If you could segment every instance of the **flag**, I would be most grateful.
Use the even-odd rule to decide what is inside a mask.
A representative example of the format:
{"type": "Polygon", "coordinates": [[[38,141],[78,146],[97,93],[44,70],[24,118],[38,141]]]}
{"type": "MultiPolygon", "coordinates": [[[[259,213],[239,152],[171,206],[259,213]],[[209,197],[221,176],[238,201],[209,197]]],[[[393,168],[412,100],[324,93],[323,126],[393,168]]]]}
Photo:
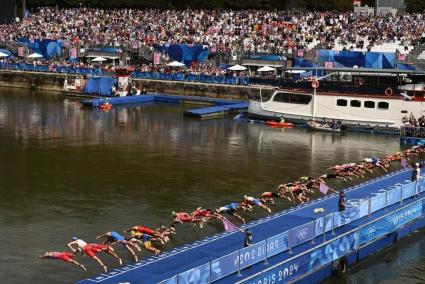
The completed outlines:
{"type": "Polygon", "coordinates": [[[161,54],[156,52],[154,52],[153,57],[154,57],[153,59],[153,63],[157,65],[158,64],[160,64],[160,58],[161,54]]]}
{"type": "Polygon", "coordinates": [[[224,229],[227,231],[233,231],[237,229],[237,226],[235,225],[225,218],[221,221],[223,221],[224,229]]]}
{"type": "Polygon", "coordinates": [[[401,167],[405,168],[408,167],[408,164],[406,160],[402,157],[400,161],[400,163],[401,167]]]}
{"type": "Polygon", "coordinates": [[[326,195],[329,189],[329,188],[325,183],[321,182],[320,185],[320,189],[319,187],[320,192],[321,192],[326,195]]]}

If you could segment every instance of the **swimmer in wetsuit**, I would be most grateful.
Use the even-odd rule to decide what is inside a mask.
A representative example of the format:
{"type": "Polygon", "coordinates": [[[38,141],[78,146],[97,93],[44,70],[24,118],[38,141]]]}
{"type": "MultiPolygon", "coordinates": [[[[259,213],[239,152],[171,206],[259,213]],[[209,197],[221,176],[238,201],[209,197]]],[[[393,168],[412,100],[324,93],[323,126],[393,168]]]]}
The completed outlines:
{"type": "Polygon", "coordinates": [[[305,202],[309,202],[309,198],[305,196],[304,189],[305,187],[301,185],[294,185],[291,189],[291,191],[294,197],[294,199],[298,200],[302,205],[305,202]]]}
{"type": "Polygon", "coordinates": [[[198,224],[202,230],[203,226],[203,220],[201,219],[192,217],[191,215],[185,212],[174,212],[173,210],[172,214],[174,218],[170,226],[171,228],[175,228],[176,224],[181,223],[181,224],[188,223],[192,223],[194,227],[198,224]]]}
{"type": "Polygon", "coordinates": [[[120,263],[121,266],[122,264],[122,260],[115,253],[112,247],[102,244],[89,244],[82,240],[74,236],[71,242],[67,244],[70,249],[75,253],[79,251],[80,251],[86,255],[93,259],[100,264],[103,268],[106,273],[107,271],[107,267],[103,263],[95,254],[99,252],[103,252],[108,254],[116,258],[120,263]],[[74,246],[78,246],[75,249],[74,246]]]}
{"type": "Polygon", "coordinates": [[[157,228],[159,229],[154,230],[150,228],[138,225],[130,228],[124,231],[125,232],[136,231],[145,234],[147,234],[160,239],[162,244],[169,241],[169,237],[168,236],[174,233],[174,229],[169,228],[165,227],[157,228]]]}
{"type": "Polygon", "coordinates": [[[214,214],[220,219],[222,220],[225,218],[220,214],[224,214],[225,213],[231,215],[229,216],[233,216],[242,222],[245,223],[245,220],[238,214],[236,212],[240,207],[238,203],[231,203],[231,204],[223,206],[219,208],[214,210],[214,214]]]}
{"type": "Polygon", "coordinates": [[[152,241],[160,241],[160,239],[151,236],[151,235],[132,230],[131,232],[130,230],[130,236],[129,240],[133,242],[137,242],[141,244],[148,250],[155,253],[155,255],[158,255],[160,252],[160,250],[154,247],[153,248],[152,241]]]}
{"type": "Polygon", "coordinates": [[[68,263],[71,263],[82,268],[82,269],[86,270],[85,266],[84,265],[79,263],[72,258],[75,256],[75,253],[67,252],[45,252],[44,254],[38,257],[38,259],[58,259],[68,263]]]}
{"type": "Polygon", "coordinates": [[[243,199],[242,204],[244,204],[249,207],[252,207],[253,205],[258,206],[261,208],[267,210],[270,214],[271,210],[268,206],[267,206],[262,203],[261,202],[260,200],[250,196],[244,195],[244,201],[243,199]]]}
{"type": "Polygon", "coordinates": [[[138,262],[138,258],[134,251],[133,251],[132,247],[137,249],[140,253],[141,250],[139,246],[135,243],[131,241],[127,240],[121,235],[114,231],[109,231],[111,232],[107,232],[103,235],[97,236],[96,239],[102,238],[106,238],[106,239],[103,244],[105,245],[108,244],[112,246],[117,243],[121,243],[133,256],[136,262],[138,262]]]}
{"type": "Polygon", "coordinates": [[[291,198],[288,197],[283,194],[282,195],[280,191],[276,191],[278,192],[265,192],[261,195],[261,199],[260,200],[264,203],[271,202],[273,205],[274,203],[274,198],[289,199],[287,200],[292,201],[291,198]]]}

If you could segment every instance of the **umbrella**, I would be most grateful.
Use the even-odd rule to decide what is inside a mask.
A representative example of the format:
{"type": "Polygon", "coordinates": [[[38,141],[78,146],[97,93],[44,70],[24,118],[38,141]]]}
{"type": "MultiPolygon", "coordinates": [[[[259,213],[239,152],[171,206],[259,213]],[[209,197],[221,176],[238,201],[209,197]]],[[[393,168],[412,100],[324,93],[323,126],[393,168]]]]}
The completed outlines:
{"type": "Polygon", "coordinates": [[[228,70],[235,71],[243,71],[247,69],[246,67],[239,65],[235,65],[233,66],[228,68],[228,70]]]}
{"type": "Polygon", "coordinates": [[[95,62],[100,62],[107,61],[107,59],[103,57],[97,57],[92,60],[90,61],[95,62]]]}
{"type": "Polygon", "coordinates": [[[167,66],[176,67],[181,67],[185,66],[185,64],[177,61],[173,61],[173,62],[167,64],[167,66]]]}
{"type": "Polygon", "coordinates": [[[33,53],[28,56],[26,57],[31,58],[40,58],[44,57],[40,54],[36,53],[33,53]]]}
{"type": "Polygon", "coordinates": [[[9,55],[5,53],[1,52],[0,53],[0,57],[8,57],[9,55]]]}
{"type": "Polygon", "coordinates": [[[265,72],[276,71],[276,69],[272,67],[268,66],[265,66],[260,68],[256,71],[261,72],[265,72]]]}

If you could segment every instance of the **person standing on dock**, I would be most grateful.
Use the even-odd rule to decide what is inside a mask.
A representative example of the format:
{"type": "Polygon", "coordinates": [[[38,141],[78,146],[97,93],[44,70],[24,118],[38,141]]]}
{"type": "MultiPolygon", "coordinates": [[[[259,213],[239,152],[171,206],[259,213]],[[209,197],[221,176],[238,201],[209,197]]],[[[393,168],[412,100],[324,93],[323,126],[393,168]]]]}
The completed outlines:
{"type": "Polygon", "coordinates": [[[247,247],[252,245],[253,238],[252,231],[250,229],[246,229],[245,232],[244,247],[247,247]]]}
{"type": "Polygon", "coordinates": [[[420,170],[419,163],[415,163],[412,170],[411,181],[413,182],[418,180],[420,176],[420,170]]]}
{"type": "Polygon", "coordinates": [[[345,196],[344,191],[341,190],[339,193],[338,208],[339,211],[344,211],[346,206],[345,200],[345,196]]]}

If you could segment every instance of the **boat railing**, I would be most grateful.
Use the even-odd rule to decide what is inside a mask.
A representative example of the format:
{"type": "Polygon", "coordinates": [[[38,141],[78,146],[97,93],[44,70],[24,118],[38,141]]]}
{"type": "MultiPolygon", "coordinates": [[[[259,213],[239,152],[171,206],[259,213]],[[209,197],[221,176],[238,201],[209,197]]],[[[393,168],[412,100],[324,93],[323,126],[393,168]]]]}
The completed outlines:
{"type": "MultiPolygon", "coordinates": [[[[237,283],[254,283],[271,273],[284,280],[292,280],[296,272],[301,269],[306,269],[304,274],[316,270],[349,253],[355,251],[378,238],[392,232],[407,223],[422,215],[422,204],[425,200],[425,197],[403,206],[403,200],[410,198],[416,198],[420,193],[425,192],[425,178],[414,182],[406,181],[402,184],[397,184],[381,190],[370,197],[363,199],[349,201],[346,210],[339,212],[327,212],[323,208],[321,217],[314,220],[233,252],[204,264],[181,273],[158,283],[161,284],[196,283],[211,283],[234,273],[241,277],[242,270],[260,262],[268,263],[268,258],[280,253],[286,253],[293,256],[247,278],[237,283]],[[395,204],[400,204],[399,208],[335,237],[334,230],[365,217],[371,218],[371,214],[383,208],[386,212],[388,207],[395,204]],[[310,260],[310,267],[307,265],[294,267],[294,260],[311,253],[312,257],[317,250],[317,260],[310,260]],[[293,249],[309,242],[315,246],[301,253],[294,254],[293,249]],[[392,223],[392,226],[382,226],[383,222],[392,223]]],[[[370,181],[364,184],[374,182],[370,181]]]]}
{"type": "Polygon", "coordinates": [[[402,126],[401,128],[400,126],[400,137],[403,138],[425,138],[425,127],[406,126],[402,126]]]}

